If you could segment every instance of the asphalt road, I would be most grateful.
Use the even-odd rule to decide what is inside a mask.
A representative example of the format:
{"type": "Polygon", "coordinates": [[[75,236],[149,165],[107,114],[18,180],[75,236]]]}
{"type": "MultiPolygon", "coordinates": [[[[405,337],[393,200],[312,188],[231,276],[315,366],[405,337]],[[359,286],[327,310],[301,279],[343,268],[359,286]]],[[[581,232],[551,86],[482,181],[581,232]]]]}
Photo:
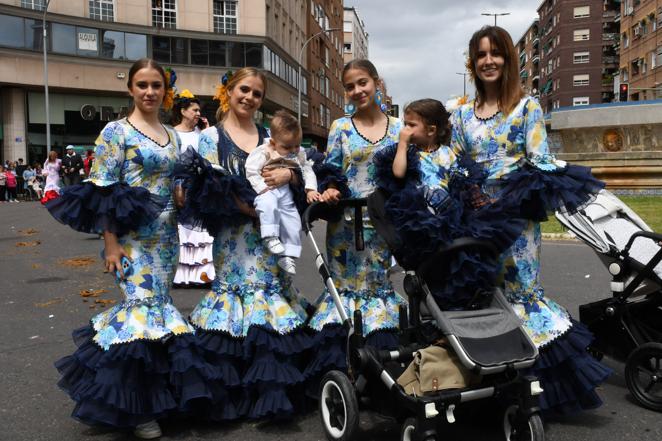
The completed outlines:
{"type": "MultiPolygon", "coordinates": [[[[70,331],[86,323],[91,316],[106,307],[94,300],[120,300],[111,277],[102,273],[98,255],[102,242],[95,237],[77,233],[55,222],[38,203],[5,204],[0,204],[0,440],[23,441],[54,440],[80,440],[113,441],[132,439],[127,433],[90,428],[68,417],[74,405],[56,385],[58,378],[53,361],[74,351],[70,331]],[[107,290],[96,297],[82,298],[80,290],[107,290]]],[[[662,421],[660,415],[635,405],[624,384],[622,364],[606,360],[616,373],[599,391],[606,403],[599,409],[559,421],[548,421],[545,426],[548,441],[623,440],[659,441],[662,437],[662,421]]],[[[608,273],[587,246],[572,242],[546,242],[543,247],[543,281],[548,294],[577,314],[577,305],[608,296],[608,273]]],[[[185,420],[163,422],[164,440],[294,440],[309,441],[325,439],[316,409],[311,409],[310,413],[289,423],[264,423],[246,422],[228,425],[210,424],[185,420]]],[[[488,407],[478,410],[458,415],[458,422],[447,429],[445,440],[503,440],[498,418],[488,407]]],[[[399,439],[399,428],[394,423],[368,412],[362,412],[362,441],[399,439]]],[[[313,301],[321,291],[321,284],[313,265],[310,250],[306,249],[298,267],[297,287],[313,301]]],[[[203,293],[198,288],[173,291],[176,306],[187,316],[203,293]]]]}

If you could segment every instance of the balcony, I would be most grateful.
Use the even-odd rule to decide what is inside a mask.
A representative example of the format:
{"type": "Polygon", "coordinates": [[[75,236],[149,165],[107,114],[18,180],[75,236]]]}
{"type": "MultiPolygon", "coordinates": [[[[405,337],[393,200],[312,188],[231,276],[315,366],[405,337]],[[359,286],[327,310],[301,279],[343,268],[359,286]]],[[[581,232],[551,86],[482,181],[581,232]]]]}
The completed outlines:
{"type": "Polygon", "coordinates": [[[602,59],[602,63],[605,64],[618,64],[619,62],[619,57],[617,56],[603,56],[602,59]]]}
{"type": "Polygon", "coordinates": [[[619,36],[620,37],[618,33],[603,33],[602,36],[602,40],[605,41],[615,41],[619,40],[619,36]]]}

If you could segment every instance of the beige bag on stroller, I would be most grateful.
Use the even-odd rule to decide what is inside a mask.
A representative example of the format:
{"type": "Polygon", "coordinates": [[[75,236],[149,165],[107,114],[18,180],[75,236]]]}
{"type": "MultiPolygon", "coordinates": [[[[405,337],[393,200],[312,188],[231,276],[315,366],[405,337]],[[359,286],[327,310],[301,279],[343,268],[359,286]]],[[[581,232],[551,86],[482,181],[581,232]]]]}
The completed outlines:
{"type": "Polygon", "coordinates": [[[433,345],[416,352],[413,360],[401,376],[397,379],[397,383],[403,387],[406,393],[416,396],[421,396],[445,389],[463,388],[480,382],[480,377],[468,371],[460,362],[455,353],[440,345],[433,345]]]}

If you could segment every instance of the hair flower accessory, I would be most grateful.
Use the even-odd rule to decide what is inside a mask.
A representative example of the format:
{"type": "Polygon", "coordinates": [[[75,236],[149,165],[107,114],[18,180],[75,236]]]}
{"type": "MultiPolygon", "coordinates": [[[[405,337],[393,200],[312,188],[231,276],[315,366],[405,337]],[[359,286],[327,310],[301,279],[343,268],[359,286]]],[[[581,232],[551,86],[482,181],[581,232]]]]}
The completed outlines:
{"type": "Polygon", "coordinates": [[[162,105],[164,110],[168,111],[172,108],[174,104],[175,94],[176,89],[175,84],[177,77],[176,72],[171,68],[166,68],[165,71],[166,83],[166,87],[165,94],[162,105]]]}
{"type": "Polygon", "coordinates": [[[177,97],[182,98],[186,98],[191,99],[196,97],[187,89],[184,89],[183,91],[177,94],[177,97]]]}
{"type": "Polygon", "coordinates": [[[229,100],[227,86],[233,75],[233,71],[229,70],[222,76],[221,80],[221,84],[216,87],[216,92],[212,100],[218,101],[223,113],[229,112],[229,100]]]}

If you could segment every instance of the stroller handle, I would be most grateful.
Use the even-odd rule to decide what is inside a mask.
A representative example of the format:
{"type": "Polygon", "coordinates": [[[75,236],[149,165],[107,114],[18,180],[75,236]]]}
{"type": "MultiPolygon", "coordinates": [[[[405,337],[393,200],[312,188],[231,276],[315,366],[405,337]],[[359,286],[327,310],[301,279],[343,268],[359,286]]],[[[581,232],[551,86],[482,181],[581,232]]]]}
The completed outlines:
{"type": "Polygon", "coordinates": [[[329,214],[329,212],[336,212],[344,210],[346,208],[354,208],[354,226],[355,246],[358,251],[364,250],[363,219],[363,210],[367,205],[367,198],[349,198],[342,199],[336,204],[331,204],[323,202],[314,202],[304,211],[303,218],[303,226],[304,232],[308,235],[312,227],[312,223],[323,216],[329,214]]]}
{"type": "Polygon", "coordinates": [[[633,234],[630,238],[623,250],[626,254],[629,254],[630,249],[634,242],[637,237],[643,237],[651,239],[662,243],[662,234],[652,232],[644,231],[638,231],[633,234]]]}

